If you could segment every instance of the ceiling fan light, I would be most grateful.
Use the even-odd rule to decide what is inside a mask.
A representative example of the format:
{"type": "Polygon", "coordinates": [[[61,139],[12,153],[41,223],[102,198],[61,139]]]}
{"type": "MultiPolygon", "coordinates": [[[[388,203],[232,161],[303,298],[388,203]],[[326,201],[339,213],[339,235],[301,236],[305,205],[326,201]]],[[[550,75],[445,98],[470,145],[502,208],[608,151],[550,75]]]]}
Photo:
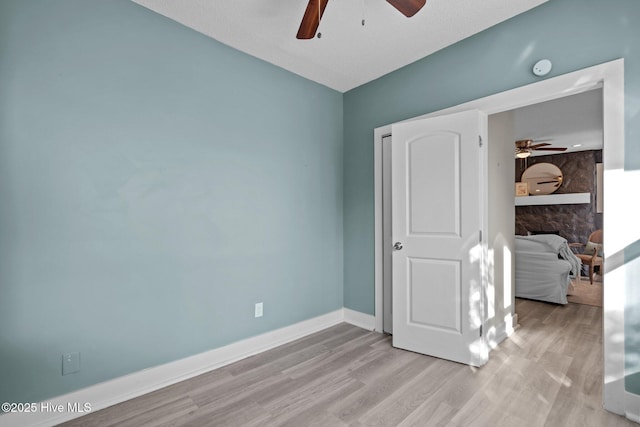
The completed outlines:
{"type": "Polygon", "coordinates": [[[530,156],[531,154],[532,153],[526,150],[521,150],[516,153],[516,157],[519,158],[526,158],[530,156]]]}

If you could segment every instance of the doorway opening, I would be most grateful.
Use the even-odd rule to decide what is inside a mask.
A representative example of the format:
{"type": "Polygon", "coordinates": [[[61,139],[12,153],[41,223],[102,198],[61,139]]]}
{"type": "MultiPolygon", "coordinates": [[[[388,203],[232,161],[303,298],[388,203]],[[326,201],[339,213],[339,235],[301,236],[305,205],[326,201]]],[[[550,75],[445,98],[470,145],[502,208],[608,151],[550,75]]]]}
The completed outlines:
{"type": "MultiPolygon", "coordinates": [[[[623,251],[625,238],[620,216],[624,211],[624,195],[614,191],[624,164],[624,61],[620,59],[479,99],[414,119],[433,117],[466,110],[477,109],[491,115],[597,89],[602,89],[603,101],[604,146],[603,159],[605,180],[604,187],[607,197],[604,204],[607,215],[603,222],[603,228],[607,230],[607,239],[604,246],[604,254],[614,254],[614,259],[623,251]]],[[[624,263],[610,263],[605,260],[605,275],[607,282],[604,299],[604,377],[603,398],[606,409],[614,413],[625,414],[624,365],[624,263]]],[[[391,134],[391,125],[375,129],[374,144],[376,212],[375,255],[376,264],[375,279],[375,318],[376,330],[383,331],[383,281],[384,277],[382,180],[383,156],[383,137],[391,134]]],[[[508,311],[507,315],[500,317],[493,334],[496,343],[510,334],[517,322],[513,289],[505,286],[505,293],[509,293],[509,305],[503,308],[508,311]]],[[[509,183],[511,209],[514,203],[513,179],[509,183]]],[[[513,158],[510,152],[511,168],[513,172],[513,158]]],[[[486,212],[490,219],[492,212],[486,212]]],[[[487,289],[483,297],[487,299],[487,289]]]]}
{"type": "MultiPolygon", "coordinates": [[[[492,150],[514,151],[514,141],[530,141],[535,149],[520,153],[529,156],[514,159],[516,188],[523,190],[515,196],[515,243],[516,297],[563,304],[568,302],[602,307],[603,274],[591,275],[596,280],[586,280],[584,275],[588,274],[590,257],[586,254],[597,242],[587,245],[591,234],[603,229],[602,189],[598,184],[599,168],[602,164],[603,142],[603,109],[602,88],[593,90],[500,113],[489,117],[490,141],[490,169],[498,169],[502,158],[491,154],[492,150]],[[546,254],[558,249],[557,244],[562,244],[564,251],[556,253],[561,259],[547,261],[546,254]],[[578,261],[571,253],[584,257],[582,272],[578,270],[578,261]]],[[[593,258],[597,263],[592,270],[599,270],[601,257],[593,258]]],[[[499,189],[508,193],[508,187],[499,189]]]]}

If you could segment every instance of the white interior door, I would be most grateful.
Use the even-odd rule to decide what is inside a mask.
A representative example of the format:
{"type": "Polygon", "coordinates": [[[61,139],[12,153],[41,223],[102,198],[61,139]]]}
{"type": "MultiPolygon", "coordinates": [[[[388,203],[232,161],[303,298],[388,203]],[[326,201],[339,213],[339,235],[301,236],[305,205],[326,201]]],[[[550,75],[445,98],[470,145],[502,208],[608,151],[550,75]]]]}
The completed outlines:
{"type": "Polygon", "coordinates": [[[404,349],[476,366],[486,363],[488,352],[482,336],[484,288],[482,272],[485,257],[482,243],[484,199],[483,163],[486,159],[481,141],[486,141],[487,119],[484,113],[475,110],[392,125],[392,233],[395,244],[392,259],[393,346],[404,349]]]}

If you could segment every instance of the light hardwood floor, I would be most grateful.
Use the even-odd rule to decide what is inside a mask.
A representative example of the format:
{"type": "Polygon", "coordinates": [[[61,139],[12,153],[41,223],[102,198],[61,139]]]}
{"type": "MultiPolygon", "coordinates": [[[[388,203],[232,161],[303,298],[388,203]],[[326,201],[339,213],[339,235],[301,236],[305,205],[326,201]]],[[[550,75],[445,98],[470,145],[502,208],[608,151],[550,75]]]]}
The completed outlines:
{"type": "Polygon", "coordinates": [[[602,307],[574,304],[563,306],[518,299],[516,305],[520,325],[515,334],[492,352],[489,363],[480,369],[396,349],[390,346],[390,337],[342,324],[198,377],[69,422],[67,426],[151,425],[156,426],[516,426],[639,426],[622,417],[606,412],[601,404],[602,372],[602,307]]]}

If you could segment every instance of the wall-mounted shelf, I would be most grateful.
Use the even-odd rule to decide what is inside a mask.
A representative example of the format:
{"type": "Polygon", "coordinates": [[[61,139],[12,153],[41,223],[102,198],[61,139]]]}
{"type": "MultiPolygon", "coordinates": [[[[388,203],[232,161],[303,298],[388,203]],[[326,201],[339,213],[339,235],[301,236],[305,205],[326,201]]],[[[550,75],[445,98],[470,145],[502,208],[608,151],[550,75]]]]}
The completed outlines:
{"type": "Polygon", "coordinates": [[[555,194],[535,196],[515,197],[515,206],[542,205],[569,204],[586,204],[591,203],[591,193],[571,193],[569,194],[555,194]]]}

